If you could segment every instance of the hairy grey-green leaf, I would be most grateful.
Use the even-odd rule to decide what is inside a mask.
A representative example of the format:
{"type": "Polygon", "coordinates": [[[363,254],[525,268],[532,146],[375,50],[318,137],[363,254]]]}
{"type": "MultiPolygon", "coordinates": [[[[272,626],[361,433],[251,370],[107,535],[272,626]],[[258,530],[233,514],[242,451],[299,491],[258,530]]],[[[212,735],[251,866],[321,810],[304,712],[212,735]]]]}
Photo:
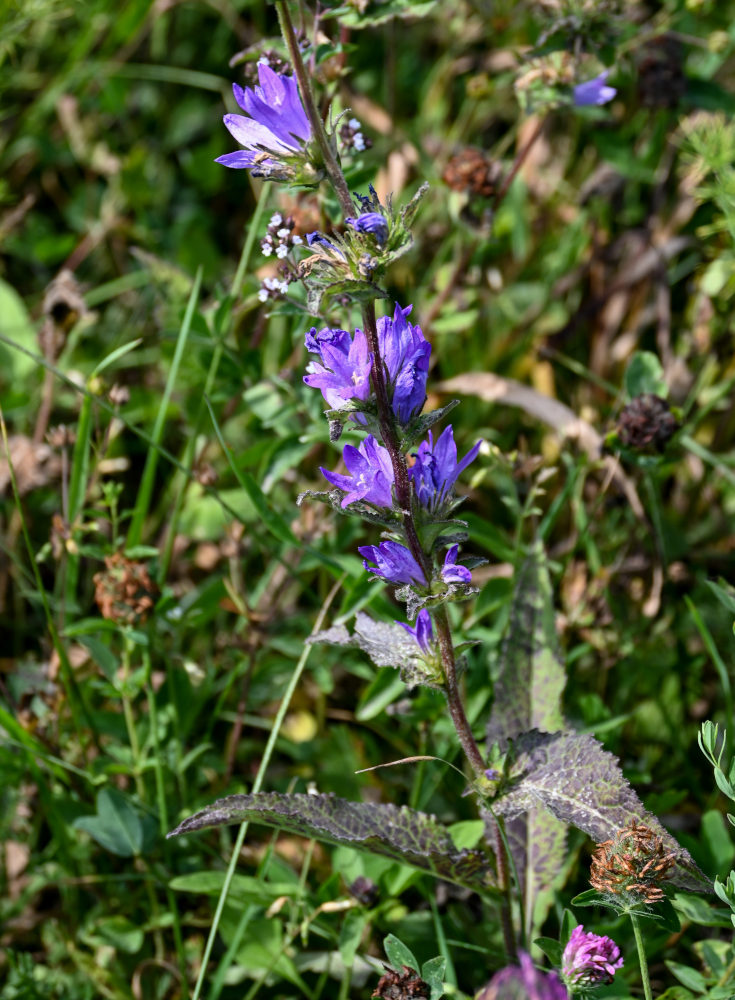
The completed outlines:
{"type": "MultiPolygon", "coordinates": [[[[500,673],[495,685],[495,698],[487,729],[488,741],[506,745],[508,740],[530,730],[556,731],[565,725],[561,709],[561,699],[565,683],[565,673],[557,643],[552,590],[542,544],[537,542],[520,568],[516,579],[509,623],[500,658],[500,673]]],[[[566,824],[538,806],[533,806],[507,823],[507,831],[523,897],[527,937],[531,940],[537,935],[553,900],[552,890],[559,887],[566,846],[566,824]]]]}
{"type": "Polygon", "coordinates": [[[532,940],[538,935],[553,902],[555,891],[562,887],[568,873],[565,868],[567,832],[567,824],[542,807],[538,806],[529,809],[521,815],[506,822],[506,833],[518,876],[524,907],[525,932],[528,940],[532,940]]]}
{"type": "Polygon", "coordinates": [[[387,857],[433,874],[440,878],[475,889],[491,889],[496,885],[491,856],[483,850],[457,850],[448,831],[430,815],[408,808],[384,804],[351,802],[329,795],[259,793],[248,795],[234,795],[220,800],[185,820],[167,836],[176,836],[209,828],[250,820],[332,844],[343,845],[387,857]]]}
{"type": "Polygon", "coordinates": [[[599,842],[609,839],[634,820],[651,828],[661,837],[666,848],[675,853],[677,864],[672,882],[680,888],[702,891],[709,889],[709,882],[698,869],[688,852],[665,830],[656,817],[646,810],[620,769],[617,759],[590,735],[566,732],[546,733],[535,731],[523,735],[512,743],[507,789],[492,803],[495,814],[511,819],[539,805],[543,805],[562,821],[572,824],[599,842]]]}
{"type": "Polygon", "coordinates": [[[347,628],[341,625],[320,632],[309,638],[306,642],[358,647],[365,652],[377,667],[392,667],[400,670],[402,680],[410,688],[420,685],[435,686],[428,683],[417,642],[398,624],[377,621],[361,611],[357,613],[354,625],[354,633],[350,634],[347,628]]]}
{"type": "Polygon", "coordinates": [[[537,542],[520,568],[515,586],[508,629],[500,655],[500,673],[495,685],[495,698],[487,729],[488,743],[498,742],[504,746],[509,739],[533,729],[552,733],[565,725],[561,710],[561,699],[566,679],[557,641],[552,590],[542,544],[537,542]]]}

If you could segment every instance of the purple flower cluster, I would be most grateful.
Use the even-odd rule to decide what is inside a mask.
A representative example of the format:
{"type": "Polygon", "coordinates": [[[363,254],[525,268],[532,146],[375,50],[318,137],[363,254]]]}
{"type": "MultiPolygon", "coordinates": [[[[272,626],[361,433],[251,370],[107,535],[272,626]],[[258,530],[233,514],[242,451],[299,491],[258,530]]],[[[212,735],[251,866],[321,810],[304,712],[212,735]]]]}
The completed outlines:
{"type": "MultiPolygon", "coordinates": [[[[321,363],[314,361],[307,366],[306,384],[320,389],[331,409],[343,409],[350,400],[365,401],[369,395],[369,375],[373,360],[364,332],[357,328],[353,339],[347,331],[325,328],[318,332],[312,327],[305,340],[307,350],[320,356],[321,363]]],[[[411,324],[407,319],[412,307],[403,308],[396,306],[393,318],[383,317],[377,323],[378,341],[382,358],[388,373],[388,388],[395,416],[404,425],[421,410],[426,397],[426,384],[431,347],[419,327],[411,324]]]]}
{"type": "Polygon", "coordinates": [[[219,156],[216,161],[230,168],[241,169],[258,168],[256,172],[278,177],[283,160],[303,155],[304,146],[312,137],[311,127],[303,107],[295,78],[277,74],[268,66],[262,63],[258,65],[259,85],[252,89],[233,84],[235,100],[248,117],[236,114],[226,114],[223,120],[230,133],[245,149],[219,156]]]}
{"type": "Polygon", "coordinates": [[[481,441],[477,443],[458,464],[457,459],[457,450],[453,435],[453,430],[450,424],[442,433],[435,444],[430,430],[428,440],[421,443],[416,454],[416,461],[409,471],[416,494],[421,504],[429,510],[435,511],[450,498],[456,479],[474,459],[479,451],[481,441]]]}
{"type": "MultiPolygon", "coordinates": [[[[328,481],[346,494],[342,502],[342,508],[357,500],[363,500],[378,507],[391,507],[393,502],[392,490],[394,474],[388,451],[369,435],[358,448],[348,444],[344,449],[343,460],[350,475],[344,475],[320,469],[328,481]]],[[[434,446],[432,433],[419,447],[415,463],[408,471],[421,506],[434,513],[441,512],[442,506],[452,498],[454,485],[459,475],[476,456],[480,446],[479,441],[459,464],[451,425],[444,430],[434,446]]]]}
{"type": "Polygon", "coordinates": [[[580,925],[575,927],[564,950],[562,960],[562,975],[570,988],[593,986],[612,983],[616,971],[623,967],[623,960],[618,947],[611,938],[586,931],[580,925]]]}
{"type": "Polygon", "coordinates": [[[495,974],[492,979],[477,996],[475,1000],[568,1000],[567,990],[554,972],[544,973],[537,970],[528,954],[522,952],[519,956],[519,965],[506,967],[495,974]]]}

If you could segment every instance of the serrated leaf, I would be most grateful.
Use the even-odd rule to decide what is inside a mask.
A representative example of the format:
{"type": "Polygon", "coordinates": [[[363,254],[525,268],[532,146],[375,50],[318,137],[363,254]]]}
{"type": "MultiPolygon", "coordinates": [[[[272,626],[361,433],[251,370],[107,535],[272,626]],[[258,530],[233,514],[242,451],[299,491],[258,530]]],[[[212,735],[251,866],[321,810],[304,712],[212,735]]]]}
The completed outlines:
{"type": "Polygon", "coordinates": [[[487,728],[488,743],[499,742],[503,748],[509,739],[534,729],[544,732],[555,732],[564,726],[560,700],[567,680],[558,645],[551,585],[542,544],[537,541],[518,572],[511,604],[509,624],[500,655],[500,668],[493,707],[487,728]]]}
{"type": "Polygon", "coordinates": [[[493,812],[511,819],[541,803],[561,820],[572,824],[599,842],[609,839],[633,821],[644,823],[660,836],[667,850],[674,852],[677,863],[671,882],[678,887],[698,891],[711,891],[710,883],[699,870],[689,854],[644,807],[620,769],[617,759],[590,735],[562,732],[552,734],[535,731],[523,735],[513,742],[507,789],[493,802],[493,812]]]}
{"type": "Polygon", "coordinates": [[[343,624],[321,632],[307,639],[308,643],[325,643],[342,646],[353,646],[365,652],[377,667],[392,667],[400,670],[401,678],[409,689],[421,684],[428,684],[425,675],[422,671],[422,662],[419,656],[419,649],[414,639],[398,624],[377,621],[360,611],[356,616],[352,635],[343,624]]]}
{"type": "MultiPolygon", "coordinates": [[[[487,728],[488,744],[498,742],[503,749],[508,740],[530,730],[553,732],[565,726],[560,705],[566,679],[557,639],[552,589],[542,544],[537,541],[517,573],[507,632],[500,654],[500,672],[495,687],[496,694],[487,728]]],[[[553,901],[553,891],[561,886],[566,848],[566,825],[561,819],[550,817],[545,809],[532,806],[525,815],[513,818],[507,825],[507,832],[523,895],[527,937],[532,938],[542,924],[553,901]]]]}
{"type": "Polygon", "coordinates": [[[564,863],[566,857],[567,825],[542,807],[535,807],[528,810],[520,817],[510,820],[506,824],[506,832],[518,875],[524,902],[525,931],[529,940],[540,929],[554,901],[556,891],[562,887],[567,874],[564,863]]]}
{"type": "Polygon", "coordinates": [[[430,873],[440,878],[479,890],[496,888],[491,856],[486,851],[458,851],[454,846],[449,832],[430,815],[405,807],[398,807],[388,804],[351,802],[329,795],[259,793],[250,795],[234,795],[216,802],[185,820],[167,836],[176,836],[201,830],[250,820],[332,844],[340,844],[390,858],[430,873]]]}

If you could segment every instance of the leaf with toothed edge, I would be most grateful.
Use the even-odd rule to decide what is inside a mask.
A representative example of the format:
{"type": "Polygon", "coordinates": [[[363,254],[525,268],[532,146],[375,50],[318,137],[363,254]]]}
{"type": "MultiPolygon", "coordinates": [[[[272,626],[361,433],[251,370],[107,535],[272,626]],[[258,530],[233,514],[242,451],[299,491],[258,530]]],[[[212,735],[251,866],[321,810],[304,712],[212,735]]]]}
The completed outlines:
{"type": "MultiPolygon", "coordinates": [[[[634,821],[645,824],[661,838],[666,849],[675,853],[677,865],[669,882],[677,887],[694,891],[711,891],[709,880],[702,874],[689,854],[643,805],[623,774],[614,755],[604,750],[601,744],[590,735],[567,732],[545,733],[533,730],[512,741],[505,789],[493,803],[493,812],[510,820],[541,804],[560,820],[572,824],[599,842],[605,841],[634,821]]],[[[492,824],[492,817],[487,813],[488,822],[492,824]]]]}
{"type": "MultiPolygon", "coordinates": [[[[492,711],[487,727],[488,745],[497,742],[503,750],[509,740],[533,729],[555,731],[564,727],[561,700],[566,678],[556,636],[553,594],[543,546],[537,541],[517,571],[508,628],[503,643],[492,711]]],[[[539,804],[506,822],[506,832],[517,871],[524,904],[525,933],[531,939],[539,932],[553,900],[554,890],[562,886],[565,875],[566,841],[567,825],[539,804]]]]}
{"type": "Polygon", "coordinates": [[[328,795],[258,793],[247,795],[234,795],[220,800],[183,821],[168,836],[177,836],[201,830],[250,820],[306,837],[383,856],[430,873],[445,880],[477,890],[491,890],[497,887],[491,854],[481,850],[457,850],[448,831],[430,815],[408,808],[386,804],[353,802],[328,795]]]}

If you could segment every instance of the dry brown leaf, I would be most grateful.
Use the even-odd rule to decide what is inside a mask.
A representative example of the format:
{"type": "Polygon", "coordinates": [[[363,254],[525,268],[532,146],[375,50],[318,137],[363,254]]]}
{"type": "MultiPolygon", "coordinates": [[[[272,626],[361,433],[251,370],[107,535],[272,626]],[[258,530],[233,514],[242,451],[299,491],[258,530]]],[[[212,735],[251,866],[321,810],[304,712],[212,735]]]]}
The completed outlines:
{"type": "Polygon", "coordinates": [[[486,372],[468,372],[444,381],[437,387],[438,391],[449,394],[473,395],[482,400],[491,403],[499,402],[518,407],[547,425],[561,437],[576,440],[591,458],[602,461],[610,476],[621,488],[638,518],[645,519],[644,509],[633,484],[623,472],[616,458],[602,455],[602,437],[594,427],[561,402],[517,381],[486,372]]]}
{"type": "MultiPolygon", "coordinates": [[[[61,473],[61,460],[46,443],[35,443],[26,435],[11,435],[8,440],[11,463],[15,474],[18,490],[21,496],[25,495],[37,488],[42,487],[59,478],[61,473]]],[[[10,473],[7,455],[0,455],[0,495],[4,494],[10,485],[10,473]]]]}

